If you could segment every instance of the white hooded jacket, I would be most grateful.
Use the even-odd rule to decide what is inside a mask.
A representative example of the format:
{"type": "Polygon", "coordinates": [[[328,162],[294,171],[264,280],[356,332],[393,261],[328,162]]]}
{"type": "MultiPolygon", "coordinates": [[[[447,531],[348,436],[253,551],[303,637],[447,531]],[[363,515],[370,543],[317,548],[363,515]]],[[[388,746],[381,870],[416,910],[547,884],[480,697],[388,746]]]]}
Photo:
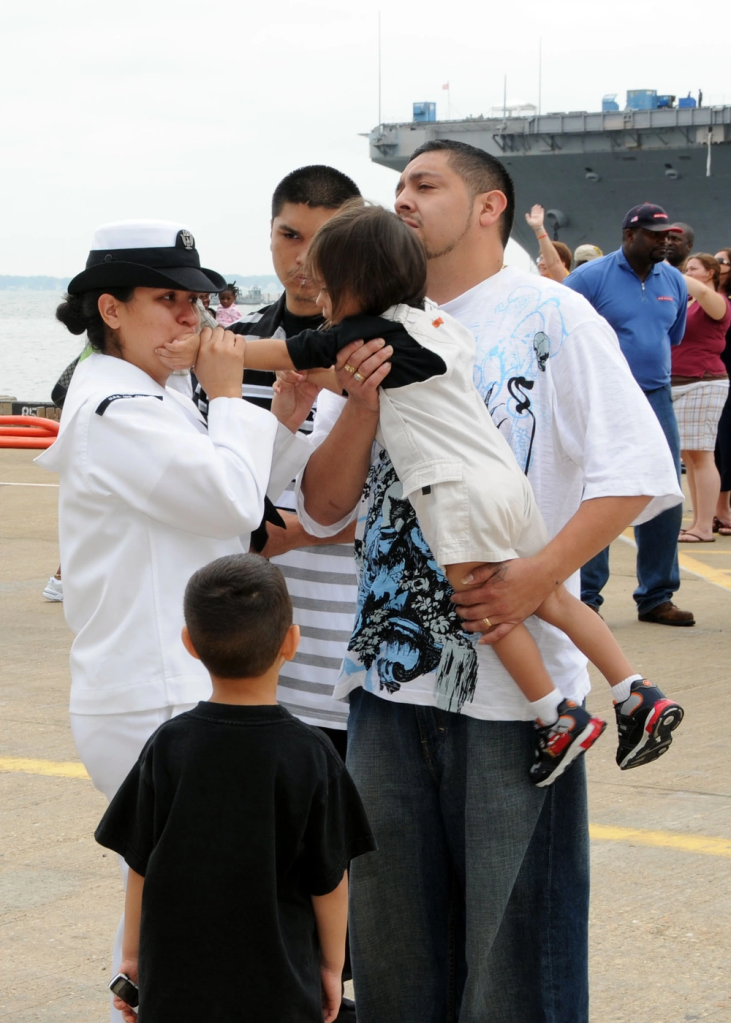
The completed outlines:
{"type": "Polygon", "coordinates": [[[58,439],[36,461],[43,467],[60,474],[59,525],[65,616],[75,636],[71,650],[71,712],[83,714],[125,713],[199,701],[210,695],[210,680],[204,667],[187,653],[181,641],[183,592],[192,573],[215,558],[249,550],[249,534],[261,522],[265,492],[276,498],[306,462],[311,448],[305,439],[289,432],[269,413],[239,399],[219,398],[210,401],[208,426],[190,399],[162,386],[133,364],[97,353],[78,365],[65,402],[58,439]]]}

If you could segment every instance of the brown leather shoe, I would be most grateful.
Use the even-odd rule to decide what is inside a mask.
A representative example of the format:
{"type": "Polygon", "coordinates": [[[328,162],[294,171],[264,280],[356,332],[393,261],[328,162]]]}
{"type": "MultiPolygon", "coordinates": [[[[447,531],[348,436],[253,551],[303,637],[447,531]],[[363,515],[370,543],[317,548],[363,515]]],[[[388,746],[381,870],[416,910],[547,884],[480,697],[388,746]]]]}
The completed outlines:
{"type": "Polygon", "coordinates": [[[638,621],[674,626],[686,627],[695,625],[695,620],[692,612],[679,609],[673,602],[668,600],[663,602],[644,614],[638,614],[638,621]]]}

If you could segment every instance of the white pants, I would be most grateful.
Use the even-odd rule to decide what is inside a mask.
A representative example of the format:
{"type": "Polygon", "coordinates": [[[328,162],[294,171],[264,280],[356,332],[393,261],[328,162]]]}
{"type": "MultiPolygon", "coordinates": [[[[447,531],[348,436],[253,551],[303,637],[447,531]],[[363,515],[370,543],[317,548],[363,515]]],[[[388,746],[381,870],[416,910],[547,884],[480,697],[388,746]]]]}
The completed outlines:
{"type": "MultiPolygon", "coordinates": [[[[95,787],[111,800],[137,760],[146,741],[159,725],[177,715],[193,708],[196,703],[122,714],[86,715],[71,713],[71,729],[79,755],[90,776],[95,787]]],[[[114,941],[111,979],[118,971],[122,958],[122,945],[124,922],[124,913],[118,926],[114,941]]],[[[121,1013],[111,1007],[110,995],[110,1023],[123,1023],[121,1013]]],[[[126,863],[119,857],[124,888],[126,889],[128,869],[126,863]]]]}

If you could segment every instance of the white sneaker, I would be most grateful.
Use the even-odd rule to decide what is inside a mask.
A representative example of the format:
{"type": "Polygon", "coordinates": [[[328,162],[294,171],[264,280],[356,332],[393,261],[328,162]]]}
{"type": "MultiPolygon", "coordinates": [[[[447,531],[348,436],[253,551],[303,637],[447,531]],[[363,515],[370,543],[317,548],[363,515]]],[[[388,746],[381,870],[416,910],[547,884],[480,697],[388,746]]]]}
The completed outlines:
{"type": "Polygon", "coordinates": [[[63,602],[63,591],[62,580],[55,577],[56,576],[51,576],[43,592],[43,596],[49,601],[56,602],[63,602]]]}

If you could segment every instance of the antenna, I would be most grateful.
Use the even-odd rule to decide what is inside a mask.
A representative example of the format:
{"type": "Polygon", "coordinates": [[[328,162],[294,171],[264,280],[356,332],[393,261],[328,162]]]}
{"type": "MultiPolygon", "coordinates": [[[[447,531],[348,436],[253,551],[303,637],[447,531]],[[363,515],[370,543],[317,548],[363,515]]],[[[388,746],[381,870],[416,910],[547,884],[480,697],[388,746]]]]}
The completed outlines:
{"type": "Polygon", "coordinates": [[[508,75],[504,74],[504,92],[503,115],[505,121],[507,114],[507,76],[508,75]]]}
{"type": "Polygon", "coordinates": [[[381,125],[381,46],[381,13],[379,9],[378,16],[378,124],[381,125]]]}
{"type": "Polygon", "coordinates": [[[542,37],[539,36],[539,52],[538,75],[538,115],[540,118],[541,112],[542,84],[542,37]]]}

